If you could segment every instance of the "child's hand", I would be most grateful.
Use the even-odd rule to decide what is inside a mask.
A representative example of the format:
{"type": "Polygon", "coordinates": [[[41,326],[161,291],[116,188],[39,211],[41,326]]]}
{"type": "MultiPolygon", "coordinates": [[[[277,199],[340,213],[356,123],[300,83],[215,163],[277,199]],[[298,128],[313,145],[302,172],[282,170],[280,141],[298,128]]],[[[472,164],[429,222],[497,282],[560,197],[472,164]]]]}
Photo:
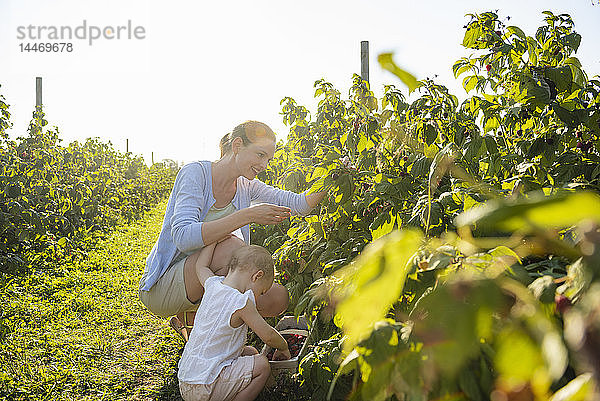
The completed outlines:
{"type": "Polygon", "coordinates": [[[284,350],[276,350],[274,354],[273,355],[273,360],[278,361],[291,359],[291,354],[288,348],[284,350]]]}

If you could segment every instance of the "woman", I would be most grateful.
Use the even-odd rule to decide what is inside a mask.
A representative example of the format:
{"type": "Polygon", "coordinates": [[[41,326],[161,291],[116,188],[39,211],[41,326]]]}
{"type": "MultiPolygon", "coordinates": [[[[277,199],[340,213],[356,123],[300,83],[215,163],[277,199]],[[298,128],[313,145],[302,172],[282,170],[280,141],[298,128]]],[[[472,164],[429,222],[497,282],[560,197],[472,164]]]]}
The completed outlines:
{"type": "MultiPolygon", "coordinates": [[[[256,175],[267,168],[268,162],[273,158],[276,147],[276,136],[266,124],[254,121],[246,121],[220,140],[221,158],[215,162],[203,161],[187,164],[179,172],[169,199],[160,235],[147,259],[146,267],[140,283],[140,299],[149,310],[162,317],[177,316],[171,319],[171,324],[186,341],[188,332],[182,322],[188,321],[186,313],[196,310],[204,292],[194,270],[198,250],[206,245],[218,242],[210,267],[216,274],[225,275],[232,250],[250,242],[249,224],[279,224],[293,214],[305,215],[324,198],[325,193],[299,194],[274,188],[256,179],[256,175]]],[[[257,307],[262,316],[277,316],[287,309],[289,296],[284,286],[275,283],[268,292],[257,298],[257,307]]]]}

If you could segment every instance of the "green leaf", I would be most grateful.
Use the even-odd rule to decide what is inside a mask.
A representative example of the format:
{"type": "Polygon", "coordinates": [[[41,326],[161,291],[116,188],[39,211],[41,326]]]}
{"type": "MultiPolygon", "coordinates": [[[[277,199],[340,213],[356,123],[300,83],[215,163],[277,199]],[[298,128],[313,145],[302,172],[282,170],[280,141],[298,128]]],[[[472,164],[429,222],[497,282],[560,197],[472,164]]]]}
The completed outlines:
{"type": "Polygon", "coordinates": [[[397,300],[402,291],[406,277],[412,266],[410,262],[422,239],[422,234],[416,230],[398,230],[373,242],[366,247],[354,263],[343,268],[335,274],[342,280],[336,292],[343,299],[339,302],[336,312],[336,318],[348,339],[344,342],[344,350],[349,351],[360,341],[369,336],[376,322],[382,320],[392,304],[397,300]]]}
{"type": "Polygon", "coordinates": [[[468,76],[463,79],[463,86],[465,90],[467,93],[471,91],[475,87],[478,82],[478,80],[477,76],[468,76]]]}
{"type": "Polygon", "coordinates": [[[455,79],[463,73],[469,70],[471,67],[470,63],[468,61],[460,60],[458,62],[453,65],[453,72],[455,79]]]}
{"type": "Polygon", "coordinates": [[[529,159],[535,158],[537,156],[543,153],[546,144],[545,143],[544,138],[540,137],[538,137],[533,140],[527,151],[526,158],[529,159]]]}
{"type": "Polygon", "coordinates": [[[529,61],[533,66],[537,66],[537,44],[536,40],[531,37],[527,37],[528,53],[529,57],[529,61]]]}
{"type": "Polygon", "coordinates": [[[580,122],[577,117],[576,113],[568,111],[568,110],[562,107],[557,104],[553,104],[553,110],[559,118],[566,126],[574,128],[578,126],[580,122]]]}
{"type": "Polygon", "coordinates": [[[515,26],[508,26],[507,25],[506,30],[508,34],[513,34],[524,40],[526,40],[526,36],[522,30],[519,27],[515,26]]]}
{"type": "Polygon", "coordinates": [[[577,52],[578,49],[580,45],[581,39],[581,35],[580,35],[576,33],[572,33],[564,37],[564,40],[567,45],[576,52],[577,52]]]}
{"type": "Polygon", "coordinates": [[[482,47],[477,43],[482,33],[481,28],[478,23],[474,23],[469,26],[465,33],[463,40],[463,46],[467,48],[473,48],[477,49],[482,47]]]}
{"type": "Polygon", "coordinates": [[[428,145],[432,145],[435,141],[436,140],[438,135],[437,131],[433,125],[429,124],[425,124],[423,128],[424,128],[424,133],[425,141],[428,145]]]}
{"type": "Polygon", "coordinates": [[[465,369],[460,372],[459,377],[459,384],[460,388],[468,398],[469,400],[478,401],[482,401],[483,399],[479,387],[477,383],[478,382],[473,371],[469,369],[465,369]]]}
{"type": "Polygon", "coordinates": [[[497,143],[494,137],[487,134],[484,138],[486,148],[489,154],[494,154],[498,153],[498,148],[497,143]]]}
{"type": "Polygon", "coordinates": [[[495,367],[501,380],[508,382],[517,387],[533,380],[537,374],[537,380],[542,379],[545,383],[550,382],[544,368],[544,362],[539,348],[536,344],[529,336],[519,329],[515,327],[506,327],[499,335],[497,341],[497,352],[495,358],[495,367]]]}
{"type": "Polygon", "coordinates": [[[371,230],[373,241],[385,235],[390,233],[394,228],[396,220],[396,215],[392,213],[391,208],[390,211],[386,213],[383,213],[377,216],[372,223],[369,228],[371,230]]]}
{"type": "MultiPolygon", "coordinates": [[[[486,118],[485,122],[484,131],[487,132],[497,129],[500,125],[500,123],[497,117],[493,116],[486,118]]],[[[486,140],[486,144],[487,146],[487,142],[486,140]]]]}
{"type": "Polygon", "coordinates": [[[569,66],[563,66],[555,68],[548,67],[544,72],[545,77],[551,80],[556,86],[558,93],[566,91],[570,91],[572,80],[572,75],[571,70],[569,66]]]}
{"type": "Polygon", "coordinates": [[[400,68],[394,63],[393,58],[393,53],[383,53],[378,56],[378,60],[382,68],[392,73],[398,77],[409,89],[409,93],[415,90],[419,85],[417,79],[411,74],[400,68]]]}
{"type": "Polygon", "coordinates": [[[477,253],[464,259],[463,264],[464,267],[478,270],[489,270],[488,275],[492,276],[497,275],[502,273],[516,264],[520,264],[521,260],[515,252],[509,248],[504,246],[500,246],[484,253],[477,253]]]}
{"type": "Polygon", "coordinates": [[[600,223],[600,196],[591,192],[578,192],[574,193],[562,193],[552,196],[546,196],[541,193],[530,194],[527,198],[516,201],[512,201],[508,199],[490,200],[482,206],[470,209],[464,212],[456,218],[456,225],[463,226],[478,224],[478,227],[500,229],[509,231],[529,229],[534,227],[543,228],[564,228],[572,226],[585,219],[590,219],[600,223]]]}

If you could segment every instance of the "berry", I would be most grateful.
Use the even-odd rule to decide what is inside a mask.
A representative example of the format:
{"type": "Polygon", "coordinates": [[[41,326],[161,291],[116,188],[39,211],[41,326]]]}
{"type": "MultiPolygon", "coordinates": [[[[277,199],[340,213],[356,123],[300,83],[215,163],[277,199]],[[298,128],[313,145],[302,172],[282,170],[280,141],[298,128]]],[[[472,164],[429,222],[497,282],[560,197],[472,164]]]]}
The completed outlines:
{"type": "Polygon", "coordinates": [[[490,72],[491,68],[492,68],[490,64],[487,64],[486,67],[487,72],[490,72]]]}
{"type": "Polygon", "coordinates": [[[580,139],[581,139],[583,135],[581,131],[576,131],[576,133],[575,133],[577,138],[580,139]]]}
{"type": "Polygon", "coordinates": [[[557,311],[558,311],[562,314],[569,310],[572,305],[572,304],[569,298],[568,298],[564,295],[560,294],[559,296],[558,293],[555,297],[555,304],[557,311]]]}
{"type": "Polygon", "coordinates": [[[518,130],[517,130],[516,134],[517,136],[521,136],[522,134],[522,130],[520,129],[518,130]]]}
{"type": "Polygon", "coordinates": [[[445,119],[448,118],[448,114],[449,113],[445,112],[444,111],[443,116],[445,119]]]}

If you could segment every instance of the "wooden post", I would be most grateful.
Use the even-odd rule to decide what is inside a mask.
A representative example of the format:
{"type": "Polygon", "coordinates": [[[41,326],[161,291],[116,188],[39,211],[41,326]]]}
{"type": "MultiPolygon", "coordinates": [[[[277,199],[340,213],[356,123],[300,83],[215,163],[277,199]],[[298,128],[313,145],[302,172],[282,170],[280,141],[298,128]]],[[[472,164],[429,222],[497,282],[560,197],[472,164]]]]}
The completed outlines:
{"type": "Polygon", "coordinates": [[[40,77],[36,77],[36,108],[42,106],[42,78],[40,77]]]}
{"type": "Polygon", "coordinates": [[[130,140],[126,139],[126,153],[129,153],[129,141],[130,140]]]}
{"type": "Polygon", "coordinates": [[[154,155],[152,151],[151,154],[151,165],[154,165],[154,155]]]}
{"type": "Polygon", "coordinates": [[[361,41],[361,75],[362,79],[368,82],[369,80],[369,42],[367,41],[361,41]]]}

